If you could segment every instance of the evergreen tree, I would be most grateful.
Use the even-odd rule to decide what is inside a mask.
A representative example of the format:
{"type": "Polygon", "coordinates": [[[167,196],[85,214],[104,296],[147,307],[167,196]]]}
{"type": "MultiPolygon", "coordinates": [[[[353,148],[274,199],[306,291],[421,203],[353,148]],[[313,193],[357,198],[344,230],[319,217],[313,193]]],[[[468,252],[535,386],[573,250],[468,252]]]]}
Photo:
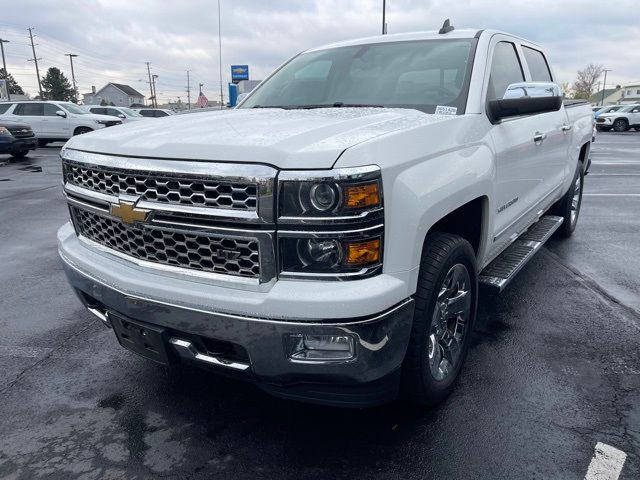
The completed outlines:
{"type": "Polygon", "coordinates": [[[55,67],[52,67],[48,69],[47,73],[41,82],[45,99],[51,100],[68,101],[74,99],[74,91],[69,81],[59,69],[55,67]]]}
{"type": "Polygon", "coordinates": [[[4,69],[5,68],[0,68],[0,79],[6,79],[8,88],[9,94],[18,95],[24,95],[24,90],[20,87],[11,74],[7,74],[4,69]]]}

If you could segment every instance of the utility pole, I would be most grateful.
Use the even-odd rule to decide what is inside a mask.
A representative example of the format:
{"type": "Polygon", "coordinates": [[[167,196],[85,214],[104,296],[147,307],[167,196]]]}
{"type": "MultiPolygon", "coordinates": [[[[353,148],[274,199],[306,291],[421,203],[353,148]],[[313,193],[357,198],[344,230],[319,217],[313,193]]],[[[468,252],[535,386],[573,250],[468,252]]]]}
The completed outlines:
{"type": "Polygon", "coordinates": [[[190,91],[190,71],[188,70],[186,71],[187,75],[187,90],[188,106],[188,110],[192,109],[191,108],[190,91]]]}
{"type": "Polygon", "coordinates": [[[147,66],[148,71],[149,83],[151,94],[151,98],[150,98],[152,102],[151,106],[153,107],[154,105],[154,99],[155,101],[153,87],[150,71],[150,62],[145,62],[147,66]]]}
{"type": "Polygon", "coordinates": [[[224,108],[223,107],[223,95],[222,72],[222,58],[221,35],[221,19],[220,0],[218,0],[218,25],[219,29],[218,33],[219,39],[219,70],[220,92],[220,105],[221,103],[220,109],[224,108]]]}
{"type": "Polygon", "coordinates": [[[202,95],[202,86],[204,86],[204,84],[203,83],[199,83],[199,95],[202,95]]]}
{"type": "Polygon", "coordinates": [[[154,102],[155,108],[158,108],[157,98],[157,94],[155,82],[156,78],[158,78],[158,75],[154,74],[153,76],[152,74],[153,92],[154,102]]]}
{"type": "Polygon", "coordinates": [[[10,102],[11,97],[10,96],[8,81],[8,73],[6,65],[4,50],[3,44],[6,43],[11,43],[7,40],[3,40],[5,39],[0,38],[0,49],[2,56],[3,67],[4,69],[5,74],[5,78],[7,78],[7,98],[10,102]]]}
{"type": "Polygon", "coordinates": [[[602,92],[601,101],[601,105],[604,106],[604,100],[605,96],[606,84],[607,72],[611,71],[611,69],[604,69],[604,80],[602,92]]]}
{"type": "Polygon", "coordinates": [[[382,20],[382,33],[383,35],[387,33],[386,30],[386,0],[383,0],[382,20]]]}
{"type": "Polygon", "coordinates": [[[33,55],[33,59],[28,60],[30,61],[34,61],[36,70],[37,77],[40,96],[40,100],[44,100],[39,72],[38,64],[38,60],[41,60],[41,58],[37,58],[36,55],[35,50],[35,46],[33,40],[32,27],[28,28],[33,55]]]}
{"type": "Polygon", "coordinates": [[[65,56],[69,56],[70,60],[72,77],[72,80],[74,92],[74,101],[76,104],[78,100],[77,97],[78,93],[77,90],[75,77],[73,63],[73,58],[79,56],[76,54],[65,54],[65,56]]]}

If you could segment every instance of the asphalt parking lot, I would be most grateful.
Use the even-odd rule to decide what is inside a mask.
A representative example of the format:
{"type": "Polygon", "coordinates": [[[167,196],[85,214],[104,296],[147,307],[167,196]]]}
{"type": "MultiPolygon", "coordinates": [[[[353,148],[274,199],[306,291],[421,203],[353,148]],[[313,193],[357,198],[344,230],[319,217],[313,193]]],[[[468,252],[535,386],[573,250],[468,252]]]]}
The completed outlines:
{"type": "MultiPolygon", "coordinates": [[[[640,240],[640,133],[601,133],[594,145],[578,229],[570,241],[552,240],[500,297],[482,299],[473,345],[456,391],[443,406],[431,411],[418,411],[400,403],[363,411],[340,410],[277,400],[248,385],[188,367],[160,367],[121,349],[110,331],[83,309],[68,286],[56,253],[55,232],[68,216],[61,192],[61,174],[55,145],[35,151],[29,158],[0,166],[0,332],[0,479],[60,478],[167,478],[171,479],[302,478],[500,479],[505,478],[583,479],[599,441],[627,454],[620,479],[640,479],[640,240]]],[[[9,158],[0,155],[0,165],[9,158]]]]}

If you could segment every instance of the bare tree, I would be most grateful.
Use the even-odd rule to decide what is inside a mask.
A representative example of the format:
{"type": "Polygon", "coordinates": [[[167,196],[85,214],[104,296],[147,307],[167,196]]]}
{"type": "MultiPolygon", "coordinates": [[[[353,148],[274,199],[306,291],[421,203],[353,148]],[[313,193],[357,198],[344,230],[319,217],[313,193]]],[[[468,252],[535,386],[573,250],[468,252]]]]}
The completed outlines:
{"type": "Polygon", "coordinates": [[[573,85],[574,98],[589,99],[594,92],[594,87],[604,71],[603,65],[589,64],[584,69],[577,71],[577,78],[573,85]]]}

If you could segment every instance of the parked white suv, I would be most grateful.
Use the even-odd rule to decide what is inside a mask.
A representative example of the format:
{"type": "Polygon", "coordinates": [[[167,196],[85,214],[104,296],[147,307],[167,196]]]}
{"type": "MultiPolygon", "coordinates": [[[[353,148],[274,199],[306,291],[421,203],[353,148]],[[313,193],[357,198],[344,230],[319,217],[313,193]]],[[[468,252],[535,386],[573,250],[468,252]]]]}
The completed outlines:
{"type": "Polygon", "coordinates": [[[633,127],[636,131],[640,131],[640,104],[631,104],[613,112],[600,114],[596,119],[596,127],[598,131],[608,131],[612,129],[617,132],[624,132],[633,127]]]}
{"type": "Polygon", "coordinates": [[[85,105],[85,109],[94,114],[106,115],[116,117],[122,120],[123,123],[128,123],[146,119],[140,113],[132,109],[124,107],[89,105],[85,105]]]}
{"type": "Polygon", "coordinates": [[[89,113],[77,105],[70,102],[54,101],[22,101],[13,103],[0,117],[22,122],[30,125],[38,139],[40,147],[55,141],[65,141],[73,136],[108,127],[122,124],[121,119],[108,116],[89,113]]]}

